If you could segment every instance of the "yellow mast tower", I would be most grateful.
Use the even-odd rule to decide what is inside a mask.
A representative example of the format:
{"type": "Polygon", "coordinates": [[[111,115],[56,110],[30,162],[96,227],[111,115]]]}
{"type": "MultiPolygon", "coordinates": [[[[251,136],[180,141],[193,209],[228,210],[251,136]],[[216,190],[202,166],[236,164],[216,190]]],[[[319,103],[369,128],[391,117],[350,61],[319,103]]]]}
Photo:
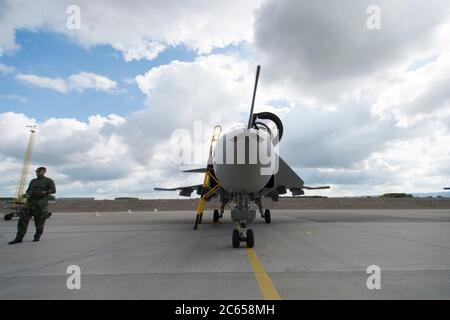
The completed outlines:
{"type": "Polygon", "coordinates": [[[30,125],[26,126],[30,131],[30,135],[24,158],[24,160],[18,184],[16,190],[15,199],[11,203],[11,209],[15,210],[12,213],[5,215],[4,220],[10,220],[13,216],[17,215],[20,209],[24,202],[24,189],[27,176],[31,159],[34,142],[36,131],[37,125],[30,125]]]}

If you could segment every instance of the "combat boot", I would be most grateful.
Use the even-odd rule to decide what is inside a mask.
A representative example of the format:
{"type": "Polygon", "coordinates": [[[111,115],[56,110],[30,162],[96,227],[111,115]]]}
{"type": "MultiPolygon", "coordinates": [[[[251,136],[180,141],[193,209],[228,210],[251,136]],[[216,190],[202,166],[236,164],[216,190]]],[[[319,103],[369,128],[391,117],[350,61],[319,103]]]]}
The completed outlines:
{"type": "Polygon", "coordinates": [[[20,243],[23,241],[21,240],[16,238],[16,239],[13,240],[8,243],[10,245],[20,243]]]}

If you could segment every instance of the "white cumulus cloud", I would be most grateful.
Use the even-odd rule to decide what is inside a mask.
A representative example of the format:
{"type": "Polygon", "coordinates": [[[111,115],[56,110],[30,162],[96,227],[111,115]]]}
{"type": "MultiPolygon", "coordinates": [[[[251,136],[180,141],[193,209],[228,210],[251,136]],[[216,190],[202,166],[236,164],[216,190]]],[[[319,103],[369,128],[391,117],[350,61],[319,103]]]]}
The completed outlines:
{"type": "Polygon", "coordinates": [[[77,74],[71,75],[67,80],[67,84],[68,88],[72,90],[76,90],[81,92],[86,89],[93,89],[101,91],[111,91],[116,89],[117,85],[116,81],[111,80],[106,77],[102,76],[92,73],[82,72],[77,74]]]}
{"type": "Polygon", "coordinates": [[[64,79],[60,78],[51,78],[39,76],[31,74],[18,74],[16,77],[17,79],[30,85],[33,86],[37,87],[50,89],[55,90],[61,93],[65,93],[68,91],[66,83],[64,79]]]}
{"type": "Polygon", "coordinates": [[[135,59],[152,59],[166,47],[171,46],[183,45],[200,53],[208,53],[215,48],[220,48],[252,39],[252,28],[254,20],[253,11],[258,8],[262,0],[196,1],[188,1],[180,0],[165,2],[154,0],[135,0],[128,2],[118,0],[108,1],[92,1],[82,0],[75,3],[70,0],[55,1],[45,0],[34,2],[19,0],[5,0],[0,3],[0,32],[2,36],[0,40],[0,56],[21,49],[16,42],[15,35],[17,30],[34,30],[44,29],[64,34],[83,46],[87,47],[103,44],[108,44],[121,51],[127,61],[135,59]],[[80,29],[67,29],[67,19],[71,16],[65,12],[67,7],[74,4],[80,7],[81,21],[80,29]]]}
{"type": "Polygon", "coordinates": [[[20,74],[16,75],[17,79],[32,86],[55,90],[61,93],[66,93],[72,90],[82,92],[87,89],[93,89],[95,90],[109,92],[117,89],[117,82],[109,79],[109,78],[92,73],[86,72],[82,72],[70,76],[66,79],[58,78],[51,78],[28,74],[20,74]]]}
{"type": "Polygon", "coordinates": [[[15,68],[11,66],[10,66],[0,63],[0,74],[9,74],[15,72],[15,68]]]}

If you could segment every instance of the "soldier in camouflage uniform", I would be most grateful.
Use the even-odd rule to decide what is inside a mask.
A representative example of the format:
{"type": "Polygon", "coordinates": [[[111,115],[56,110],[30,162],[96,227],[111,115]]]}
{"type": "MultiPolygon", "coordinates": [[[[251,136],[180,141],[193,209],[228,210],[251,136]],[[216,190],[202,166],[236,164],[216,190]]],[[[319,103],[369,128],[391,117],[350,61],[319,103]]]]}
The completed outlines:
{"type": "Polygon", "coordinates": [[[39,167],[36,171],[37,178],[32,179],[26,192],[27,200],[24,206],[19,213],[19,219],[17,229],[18,229],[16,237],[13,241],[9,242],[9,244],[14,244],[22,242],[27,230],[29,221],[33,216],[35,224],[36,230],[33,242],[39,241],[44,229],[44,224],[49,215],[48,208],[48,195],[56,193],[55,185],[52,179],[45,177],[46,169],[45,167],[39,167]]]}

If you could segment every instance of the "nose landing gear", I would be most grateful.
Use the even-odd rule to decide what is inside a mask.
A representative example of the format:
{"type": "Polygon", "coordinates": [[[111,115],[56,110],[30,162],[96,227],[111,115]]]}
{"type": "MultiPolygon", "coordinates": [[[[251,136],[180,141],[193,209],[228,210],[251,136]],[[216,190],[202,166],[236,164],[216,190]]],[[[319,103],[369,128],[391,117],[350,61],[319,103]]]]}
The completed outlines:
{"type": "Polygon", "coordinates": [[[246,229],[245,223],[239,227],[233,230],[232,238],[232,242],[233,248],[239,248],[241,242],[246,242],[247,248],[253,248],[254,246],[254,234],[252,229],[246,229]]]}

